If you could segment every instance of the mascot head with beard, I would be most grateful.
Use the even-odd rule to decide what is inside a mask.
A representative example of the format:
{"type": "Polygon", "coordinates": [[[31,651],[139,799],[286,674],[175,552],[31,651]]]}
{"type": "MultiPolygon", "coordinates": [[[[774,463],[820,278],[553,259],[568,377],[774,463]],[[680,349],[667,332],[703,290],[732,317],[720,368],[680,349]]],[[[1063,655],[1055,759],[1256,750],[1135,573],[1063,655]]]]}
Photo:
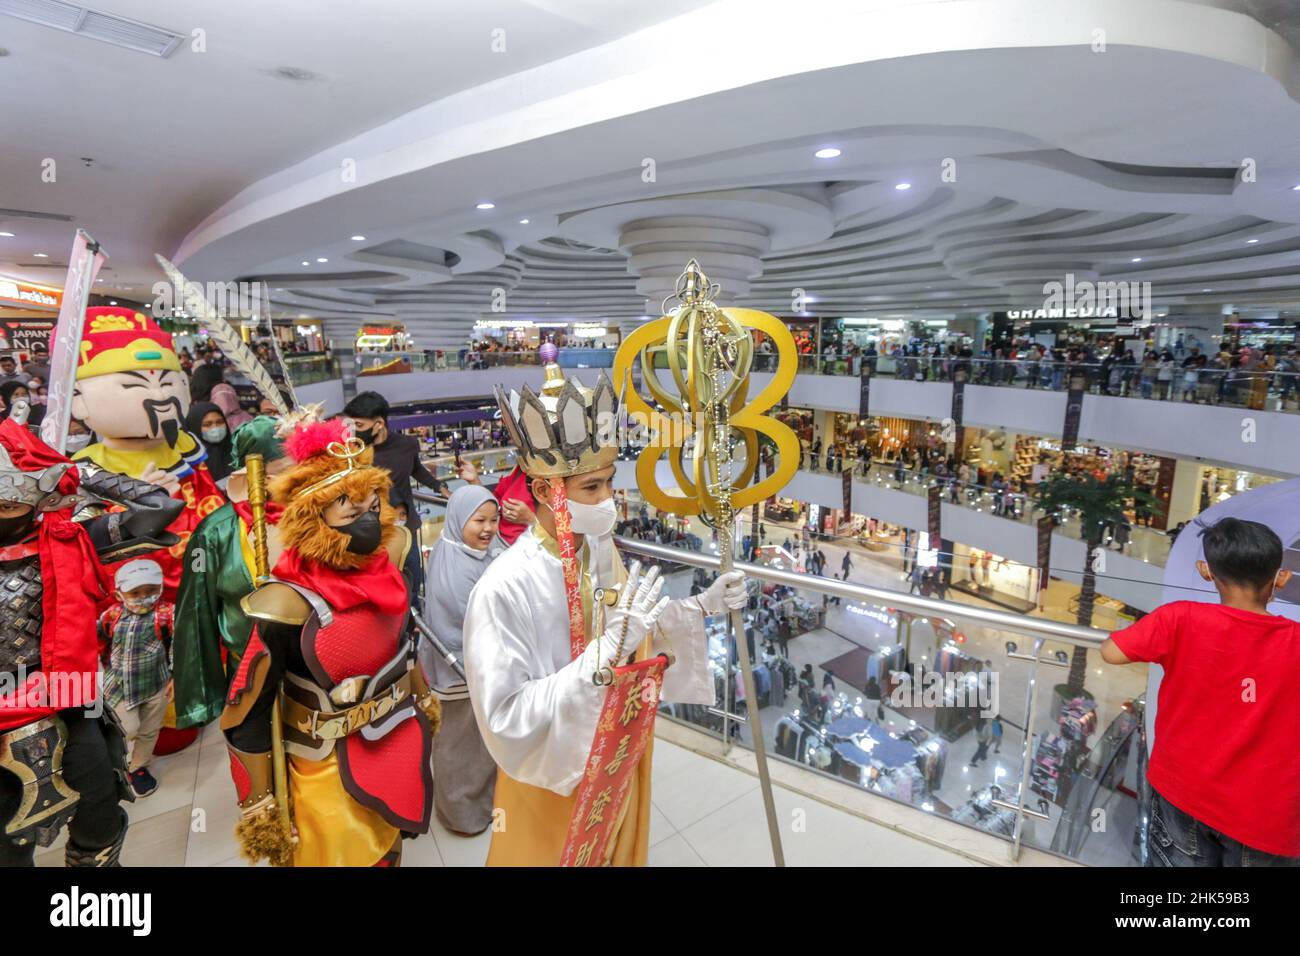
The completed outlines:
{"type": "Polygon", "coordinates": [[[178,444],[189,404],[188,380],[181,369],[171,336],[143,313],[120,307],[88,308],[76,375],[72,414],[95,433],[100,442],[116,450],[128,452],[173,451],[160,456],[159,465],[178,450],[178,444]]]}

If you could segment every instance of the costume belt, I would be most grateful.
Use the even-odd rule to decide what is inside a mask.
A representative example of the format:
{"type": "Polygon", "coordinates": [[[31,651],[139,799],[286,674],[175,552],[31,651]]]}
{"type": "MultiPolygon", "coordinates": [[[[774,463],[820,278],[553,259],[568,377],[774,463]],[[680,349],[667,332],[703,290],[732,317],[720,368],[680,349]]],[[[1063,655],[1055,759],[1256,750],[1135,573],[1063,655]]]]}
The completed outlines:
{"type": "Polygon", "coordinates": [[[416,705],[424,708],[433,695],[424,680],[418,665],[408,671],[381,692],[366,700],[337,711],[315,710],[286,695],[282,699],[282,717],[285,724],[314,740],[333,741],[344,738],[383,718],[409,698],[414,698],[416,705]]]}
{"type": "Polygon", "coordinates": [[[50,846],[63,825],[74,815],[80,796],[63,781],[62,764],[68,733],[64,721],[55,715],[0,733],[0,767],[16,776],[21,787],[17,810],[7,821],[1,820],[4,839],[20,845],[50,846]]]}

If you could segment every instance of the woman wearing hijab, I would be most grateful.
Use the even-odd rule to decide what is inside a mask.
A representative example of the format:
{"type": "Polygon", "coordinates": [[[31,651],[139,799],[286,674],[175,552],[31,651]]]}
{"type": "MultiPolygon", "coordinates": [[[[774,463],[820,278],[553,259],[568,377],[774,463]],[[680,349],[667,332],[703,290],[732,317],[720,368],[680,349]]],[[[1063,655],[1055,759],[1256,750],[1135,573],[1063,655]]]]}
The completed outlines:
{"type": "Polygon", "coordinates": [[[231,469],[231,431],[224,414],[218,406],[210,402],[197,402],[192,405],[186,417],[186,428],[191,434],[200,439],[207,452],[207,466],[216,484],[224,491],[231,469]]]}
{"type": "MultiPolygon", "coordinates": [[[[433,742],[434,803],[438,818],[448,830],[465,835],[478,834],[491,825],[496,767],[480,736],[463,676],[455,671],[426,639],[419,646],[420,663],[442,704],[442,725],[433,742]]],[[[446,649],[460,658],[463,646],[463,623],[470,592],[502,546],[497,534],[499,511],[492,492],[480,485],[467,485],[457,489],[449,498],[442,534],[431,550],[426,576],[425,603],[426,623],[446,649]]]]}
{"type": "Polygon", "coordinates": [[[252,420],[254,416],[243,410],[239,402],[238,396],[233,386],[223,381],[212,386],[210,393],[209,401],[218,406],[226,418],[227,424],[232,433],[242,425],[252,420]]]}

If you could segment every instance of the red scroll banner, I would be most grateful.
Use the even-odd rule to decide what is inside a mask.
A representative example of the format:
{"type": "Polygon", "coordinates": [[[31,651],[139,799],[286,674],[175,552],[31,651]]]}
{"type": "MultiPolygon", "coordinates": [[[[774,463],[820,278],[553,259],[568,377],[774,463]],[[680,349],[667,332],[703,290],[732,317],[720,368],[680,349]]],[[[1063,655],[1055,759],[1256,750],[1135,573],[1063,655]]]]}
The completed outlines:
{"type": "Polygon", "coordinates": [[[580,576],[571,527],[571,518],[567,505],[567,495],[562,477],[551,481],[551,508],[555,523],[557,544],[563,569],[570,628],[571,658],[576,660],[584,651],[586,644],[586,629],[581,602],[580,576]]]}
{"type": "Polygon", "coordinates": [[[594,867],[605,865],[635,778],[635,774],[653,731],[667,659],[662,655],[614,669],[614,678],[605,698],[583,780],[579,786],[561,858],[561,866],[594,867]]]}

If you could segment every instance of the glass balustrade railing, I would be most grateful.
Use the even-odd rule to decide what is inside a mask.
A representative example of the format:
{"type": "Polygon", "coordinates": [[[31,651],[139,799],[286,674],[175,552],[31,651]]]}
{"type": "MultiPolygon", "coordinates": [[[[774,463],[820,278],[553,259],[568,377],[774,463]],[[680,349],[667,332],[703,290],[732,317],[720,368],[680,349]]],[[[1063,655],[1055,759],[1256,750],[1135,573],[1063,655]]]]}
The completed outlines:
{"type": "MultiPolygon", "coordinates": [[[[853,565],[846,581],[799,571],[811,549],[768,543],[755,563],[740,563],[751,581],[744,636],[731,634],[725,617],[706,621],[715,706],[664,704],[662,716],[712,734],[728,747],[750,748],[759,732],[769,757],[1006,840],[1012,857],[1025,845],[1091,864],[1132,865],[1140,862],[1145,753],[1142,725],[1146,666],[1112,667],[1101,662],[1098,649],[1108,632],[1054,619],[903,591],[897,563],[908,556],[900,549],[864,553],[856,538],[821,536],[815,546],[827,556],[826,572],[841,570],[845,553],[853,565]],[[749,726],[735,643],[737,636],[750,642],[761,727],[749,726]]],[[[661,565],[668,594],[682,598],[708,585],[720,564],[713,543],[692,521],[672,518],[682,536],[675,547],[622,535],[617,540],[626,557],[661,565]]],[[[769,541],[786,531],[766,520],[769,541]]],[[[623,521],[634,521],[640,506],[632,502],[623,521]]],[[[751,530],[742,520],[738,539],[751,530]]]]}
{"type": "MultiPolygon", "coordinates": [[[[769,755],[875,794],[1006,839],[1014,852],[1023,844],[1091,863],[1136,864],[1139,779],[1137,738],[1130,733],[1140,721],[1146,668],[1113,668],[1101,663],[1096,651],[1107,632],[754,564],[741,564],[751,578],[751,604],[745,615],[765,747],[769,755]]],[[[748,725],[734,642],[724,618],[709,620],[710,655],[718,706],[664,705],[664,715],[712,733],[729,746],[752,747],[754,729],[748,725]]],[[[719,561],[715,555],[621,537],[618,544],[627,556],[660,563],[675,594],[706,587],[719,561]]]]}
{"type": "MultiPolygon", "coordinates": [[[[1164,370],[1155,366],[975,358],[965,359],[918,356],[880,356],[875,358],[799,355],[799,373],[827,375],[861,375],[864,365],[876,376],[923,382],[950,382],[964,371],[968,384],[1059,391],[1069,390],[1076,381],[1084,391],[1094,394],[1163,401],[1220,405],[1272,411],[1300,412],[1300,371],[1212,367],[1191,370],[1182,368],[1181,363],[1164,370]]],[[[776,355],[756,355],[754,371],[775,371],[776,355]]]]}

